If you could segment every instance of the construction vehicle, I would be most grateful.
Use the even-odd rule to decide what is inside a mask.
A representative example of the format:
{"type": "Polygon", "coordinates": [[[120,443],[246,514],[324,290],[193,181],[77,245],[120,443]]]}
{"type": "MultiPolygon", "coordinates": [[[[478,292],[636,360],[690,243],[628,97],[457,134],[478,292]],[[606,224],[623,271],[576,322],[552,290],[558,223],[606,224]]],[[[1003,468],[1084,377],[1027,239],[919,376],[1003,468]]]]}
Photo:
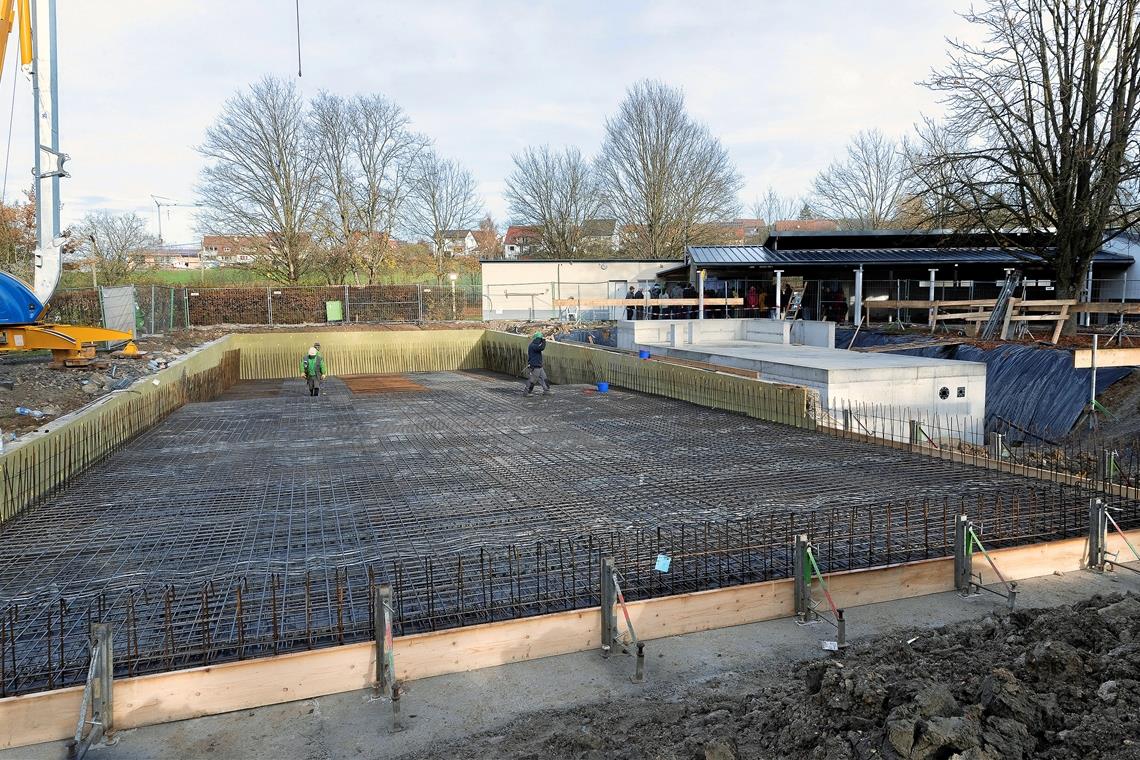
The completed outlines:
{"type": "Polygon", "coordinates": [[[61,276],[65,238],[61,236],[60,179],[70,176],[63,168],[68,156],[59,150],[58,88],[56,38],[56,0],[0,0],[0,72],[4,71],[5,52],[12,27],[19,23],[19,65],[30,78],[34,105],[35,160],[33,173],[36,228],[36,249],[34,255],[34,281],[32,287],[12,274],[0,271],[0,352],[15,351],[50,350],[56,366],[88,366],[95,361],[96,342],[127,343],[124,355],[138,355],[131,334],[103,328],[52,323],[44,319],[61,276]]]}

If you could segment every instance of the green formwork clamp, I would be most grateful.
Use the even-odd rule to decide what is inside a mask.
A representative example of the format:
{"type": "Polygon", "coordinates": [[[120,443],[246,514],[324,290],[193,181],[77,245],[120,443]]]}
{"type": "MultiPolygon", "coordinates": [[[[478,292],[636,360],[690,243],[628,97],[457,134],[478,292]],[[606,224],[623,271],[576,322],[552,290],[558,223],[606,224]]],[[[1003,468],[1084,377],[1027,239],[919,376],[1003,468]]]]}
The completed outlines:
{"type": "Polygon", "coordinates": [[[340,322],[344,321],[344,305],[342,301],[337,300],[335,301],[325,301],[326,313],[326,321],[331,322],[340,322]]]}

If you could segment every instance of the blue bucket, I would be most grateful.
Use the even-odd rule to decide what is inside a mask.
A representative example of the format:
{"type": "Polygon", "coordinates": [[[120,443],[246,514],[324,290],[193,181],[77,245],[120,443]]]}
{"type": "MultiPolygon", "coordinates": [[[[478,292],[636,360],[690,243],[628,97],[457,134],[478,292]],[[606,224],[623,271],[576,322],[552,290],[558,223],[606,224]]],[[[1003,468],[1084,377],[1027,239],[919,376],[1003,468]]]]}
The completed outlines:
{"type": "Polygon", "coordinates": [[[647,350],[639,350],[639,359],[650,359],[650,352],[647,350]]]}
{"type": "Polygon", "coordinates": [[[607,393],[609,388],[608,382],[600,381],[597,384],[597,391],[600,393],[607,393]]]}

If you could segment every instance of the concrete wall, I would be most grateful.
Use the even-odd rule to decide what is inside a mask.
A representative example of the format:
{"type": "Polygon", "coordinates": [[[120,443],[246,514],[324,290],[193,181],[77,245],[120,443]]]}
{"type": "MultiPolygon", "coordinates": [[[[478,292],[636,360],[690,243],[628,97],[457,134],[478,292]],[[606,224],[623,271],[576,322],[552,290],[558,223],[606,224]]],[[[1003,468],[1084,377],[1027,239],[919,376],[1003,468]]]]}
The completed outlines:
{"type": "Polygon", "coordinates": [[[835,332],[836,324],[832,322],[801,320],[791,322],[791,336],[790,344],[831,348],[835,348],[835,332]]]}
{"type": "Polygon", "coordinates": [[[620,321],[617,327],[617,347],[630,350],[652,343],[672,343],[676,345],[697,345],[710,342],[743,341],[782,345],[805,345],[826,348],[834,347],[835,324],[826,322],[774,320],[770,319],[714,319],[710,320],[650,320],[620,321]]]}
{"type": "Polygon", "coordinates": [[[620,286],[623,297],[629,285],[636,287],[655,281],[659,271],[678,265],[679,261],[550,261],[485,261],[481,263],[482,279],[483,319],[551,319],[573,313],[584,319],[599,320],[624,318],[624,310],[619,308],[595,307],[558,311],[552,302],[558,298],[601,299],[612,297],[613,290],[620,286]]]}
{"type": "Polygon", "coordinates": [[[685,343],[673,344],[646,345],[654,355],[707,362],[756,372],[763,381],[801,386],[815,392],[837,426],[845,419],[851,420],[852,431],[900,441],[910,440],[909,420],[920,420],[927,431],[939,430],[944,438],[950,431],[971,443],[982,444],[985,412],[986,368],[985,363],[917,358],[909,364],[896,355],[851,353],[833,348],[825,354],[833,359],[822,364],[818,361],[820,349],[789,346],[776,350],[751,350],[738,344],[731,348],[685,343]],[[805,352],[814,352],[813,356],[801,356],[805,352]]]}

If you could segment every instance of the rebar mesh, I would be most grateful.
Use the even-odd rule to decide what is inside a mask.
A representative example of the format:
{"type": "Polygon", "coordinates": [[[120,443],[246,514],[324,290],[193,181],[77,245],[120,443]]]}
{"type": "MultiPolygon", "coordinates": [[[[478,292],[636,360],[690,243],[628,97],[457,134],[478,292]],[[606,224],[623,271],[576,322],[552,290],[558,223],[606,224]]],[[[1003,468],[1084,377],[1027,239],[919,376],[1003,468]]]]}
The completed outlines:
{"type": "MultiPolygon", "coordinates": [[[[561,385],[552,397],[523,398],[519,383],[481,372],[413,375],[419,390],[355,396],[331,379],[319,399],[308,397],[299,381],[262,382],[253,394],[241,384],[214,403],[190,403],[64,487],[57,495],[0,528],[0,693],[11,694],[75,683],[85,674],[88,623],[101,620],[115,624],[118,670],[128,675],[370,638],[370,586],[381,581],[394,584],[397,632],[406,633],[597,605],[599,557],[611,555],[635,599],[789,576],[793,535],[809,533],[827,572],[947,555],[953,517],[962,510],[983,524],[988,548],[1076,535],[1085,531],[1088,491],[956,464],[650,396],[561,385]],[[661,553],[673,558],[668,574],[652,570],[661,553]]],[[[1138,525],[1137,504],[1116,499],[1124,526],[1138,525]]]]}

